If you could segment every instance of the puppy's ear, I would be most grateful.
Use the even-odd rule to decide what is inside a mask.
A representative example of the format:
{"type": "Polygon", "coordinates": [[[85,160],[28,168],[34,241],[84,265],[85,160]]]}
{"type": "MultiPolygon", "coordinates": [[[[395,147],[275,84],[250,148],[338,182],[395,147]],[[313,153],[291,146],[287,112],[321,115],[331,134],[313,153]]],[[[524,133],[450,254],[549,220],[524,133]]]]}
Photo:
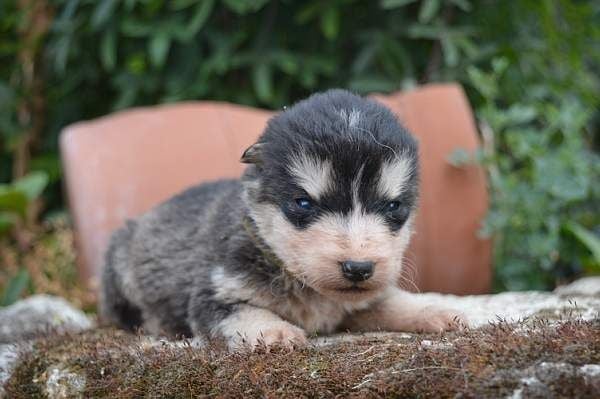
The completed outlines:
{"type": "Polygon", "coordinates": [[[262,164],[262,148],[264,143],[257,142],[246,149],[243,153],[240,162],[248,164],[262,164]]]}

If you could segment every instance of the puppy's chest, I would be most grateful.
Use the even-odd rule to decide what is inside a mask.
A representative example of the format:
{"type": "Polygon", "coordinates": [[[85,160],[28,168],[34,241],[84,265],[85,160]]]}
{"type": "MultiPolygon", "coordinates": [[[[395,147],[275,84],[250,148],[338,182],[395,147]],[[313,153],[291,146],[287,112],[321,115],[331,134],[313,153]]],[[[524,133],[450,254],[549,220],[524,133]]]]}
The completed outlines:
{"type": "Polygon", "coordinates": [[[267,309],[284,319],[302,328],[308,333],[333,333],[349,314],[356,310],[368,308],[368,303],[349,305],[329,300],[307,287],[298,287],[293,284],[287,289],[281,290],[265,284],[259,284],[245,276],[228,274],[223,268],[216,268],[211,277],[216,299],[226,302],[237,302],[242,301],[254,306],[267,309]]]}
{"type": "Polygon", "coordinates": [[[283,318],[301,327],[308,333],[331,333],[337,328],[347,315],[348,311],[340,304],[315,297],[291,297],[271,302],[268,306],[269,309],[283,318]]]}
{"type": "Polygon", "coordinates": [[[313,291],[304,295],[293,295],[274,301],[269,300],[256,305],[266,308],[277,314],[284,319],[304,329],[308,334],[317,333],[332,333],[337,331],[342,323],[355,312],[367,310],[371,307],[373,301],[366,301],[351,303],[342,303],[333,301],[322,296],[313,291]]]}

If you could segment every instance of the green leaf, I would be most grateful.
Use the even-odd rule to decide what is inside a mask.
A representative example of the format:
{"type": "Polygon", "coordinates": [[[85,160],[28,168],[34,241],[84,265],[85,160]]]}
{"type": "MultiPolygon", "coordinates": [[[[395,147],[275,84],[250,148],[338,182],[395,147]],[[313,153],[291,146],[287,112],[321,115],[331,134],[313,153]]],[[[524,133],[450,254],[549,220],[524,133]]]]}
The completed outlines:
{"type": "Polygon", "coordinates": [[[467,70],[468,77],[470,82],[474,87],[486,100],[490,101],[495,98],[498,91],[498,87],[496,79],[492,76],[476,68],[471,66],[467,70]]]}
{"type": "Polygon", "coordinates": [[[352,72],[357,75],[363,73],[372,65],[374,61],[380,46],[379,43],[370,43],[365,46],[358,52],[354,58],[352,65],[352,72]]]}
{"type": "Polygon", "coordinates": [[[29,274],[27,270],[22,267],[17,274],[9,280],[1,300],[0,306],[7,306],[12,304],[18,300],[26,288],[30,280],[29,274]]]}
{"type": "Polygon", "coordinates": [[[599,237],[581,225],[575,222],[567,222],[564,227],[574,235],[592,254],[597,265],[600,265],[600,237],[599,237]]]}
{"type": "Polygon", "coordinates": [[[189,40],[199,32],[205,24],[209,17],[213,9],[214,5],[214,0],[204,0],[199,3],[193,16],[189,23],[186,27],[185,32],[185,39],[189,40]]]}
{"type": "Polygon", "coordinates": [[[382,44],[381,50],[391,59],[396,66],[400,68],[399,72],[394,75],[402,76],[402,81],[414,80],[415,76],[415,69],[411,60],[411,56],[403,45],[403,42],[390,37],[386,37],[381,44],[382,44]]]}
{"type": "Polygon", "coordinates": [[[13,213],[5,212],[0,211],[0,236],[5,233],[9,231],[15,224],[17,222],[17,218],[13,213]]]}
{"type": "Polygon", "coordinates": [[[507,110],[505,114],[507,123],[511,125],[515,125],[524,124],[533,121],[537,117],[537,113],[536,109],[532,106],[524,105],[516,103],[507,110]]]}
{"type": "Polygon", "coordinates": [[[323,3],[319,2],[306,2],[300,10],[298,11],[294,17],[295,22],[301,25],[306,23],[315,18],[320,12],[322,8],[323,3]]]}
{"type": "Polygon", "coordinates": [[[435,17],[439,10],[441,5],[440,0],[424,0],[421,4],[418,17],[419,21],[423,23],[427,23],[431,21],[435,17]]]}
{"type": "Polygon", "coordinates": [[[443,27],[427,25],[419,24],[412,24],[407,28],[406,32],[409,38],[422,39],[428,39],[432,40],[435,39],[439,39],[447,35],[446,31],[443,27]]]}
{"type": "Polygon", "coordinates": [[[116,35],[114,29],[111,29],[104,33],[102,37],[100,45],[100,58],[103,65],[106,70],[110,71],[114,70],[116,63],[116,35]]]}
{"type": "Polygon", "coordinates": [[[448,66],[453,67],[457,65],[459,61],[459,56],[457,48],[451,38],[445,37],[447,38],[442,38],[441,42],[441,46],[442,46],[445,64],[448,66]]]}
{"type": "Polygon", "coordinates": [[[69,36],[64,36],[59,39],[56,44],[54,48],[54,66],[59,75],[64,74],[68,60],[70,52],[71,46],[71,41],[69,36]]]}
{"type": "Polygon", "coordinates": [[[41,171],[47,174],[48,178],[48,184],[54,183],[60,180],[62,176],[62,165],[60,161],[59,156],[55,153],[47,153],[33,157],[30,161],[30,170],[41,171]]]}
{"type": "Polygon", "coordinates": [[[38,198],[46,187],[48,183],[48,177],[47,173],[40,171],[35,171],[30,173],[18,180],[13,183],[13,187],[21,192],[26,196],[29,201],[32,201],[38,198]]]}
{"type": "Polygon", "coordinates": [[[502,75],[507,69],[509,65],[509,60],[505,57],[497,57],[492,60],[492,68],[493,70],[496,75],[502,75]]]}
{"type": "Polygon", "coordinates": [[[271,100],[273,96],[272,79],[272,70],[270,65],[264,62],[258,64],[253,68],[252,73],[252,80],[257,97],[263,102],[267,103],[271,100]]]}
{"type": "Polygon", "coordinates": [[[273,61],[278,67],[282,71],[287,74],[292,75],[297,74],[299,67],[298,60],[293,55],[286,53],[276,53],[273,61]]]}
{"type": "Polygon", "coordinates": [[[470,11],[472,8],[471,3],[467,0],[449,0],[450,2],[459,8],[466,12],[470,11]]]}
{"type": "Polygon", "coordinates": [[[149,50],[150,60],[153,66],[160,68],[164,65],[170,47],[171,39],[167,33],[163,31],[164,32],[159,32],[154,36],[152,38],[149,43],[149,50]]]}
{"type": "Polygon", "coordinates": [[[134,87],[128,87],[123,90],[113,105],[113,110],[120,110],[129,107],[133,105],[138,95],[138,89],[135,85],[134,87]]]}
{"type": "Polygon", "coordinates": [[[203,3],[203,1],[201,0],[200,1],[196,0],[172,0],[168,2],[171,9],[177,11],[190,7],[195,4],[203,3]]]}
{"type": "Polygon", "coordinates": [[[233,11],[238,14],[245,14],[258,11],[271,0],[223,0],[224,3],[233,11]]]}
{"type": "Polygon", "coordinates": [[[127,12],[131,12],[135,7],[136,3],[140,0],[123,0],[124,4],[124,7],[127,12]]]}
{"type": "MultiPolygon", "coordinates": [[[[147,69],[147,65],[146,58],[144,53],[134,53],[129,56],[126,62],[127,70],[131,73],[135,75],[143,75],[147,69]]],[[[125,90],[130,89],[132,85],[128,85],[130,86],[124,89],[125,90]]]]}
{"type": "Polygon", "coordinates": [[[561,152],[557,151],[552,151],[536,157],[533,162],[533,168],[532,173],[535,185],[537,190],[542,190],[553,195],[554,197],[563,201],[576,201],[584,199],[587,194],[589,186],[591,182],[587,176],[588,170],[576,169],[577,165],[574,159],[562,159],[561,152]]]}
{"type": "Polygon", "coordinates": [[[123,21],[120,26],[122,34],[127,37],[140,38],[146,37],[152,34],[154,27],[149,23],[145,23],[128,18],[123,21]]]}
{"type": "Polygon", "coordinates": [[[333,40],[338,36],[340,25],[340,16],[338,8],[332,7],[328,7],[325,11],[320,20],[321,26],[321,30],[324,36],[329,40],[333,40]]]}
{"type": "Polygon", "coordinates": [[[29,202],[26,194],[21,191],[14,188],[0,188],[0,211],[6,211],[13,212],[17,214],[22,217],[26,216],[27,207],[29,202]]]}
{"type": "Polygon", "coordinates": [[[371,76],[372,77],[356,78],[351,80],[349,84],[349,88],[354,91],[361,93],[384,92],[390,92],[394,90],[397,90],[399,86],[398,82],[385,77],[371,76]]]}
{"type": "Polygon", "coordinates": [[[416,2],[418,0],[383,0],[380,2],[380,6],[384,9],[392,9],[402,7],[409,4],[416,2]]]}
{"type": "Polygon", "coordinates": [[[91,19],[91,26],[93,30],[97,30],[100,27],[113,15],[115,8],[118,4],[116,0],[100,0],[97,4],[91,19]]]}
{"type": "Polygon", "coordinates": [[[473,156],[466,150],[462,148],[457,148],[452,151],[452,153],[448,156],[447,161],[453,166],[458,167],[462,167],[471,164],[473,161],[473,156]]]}

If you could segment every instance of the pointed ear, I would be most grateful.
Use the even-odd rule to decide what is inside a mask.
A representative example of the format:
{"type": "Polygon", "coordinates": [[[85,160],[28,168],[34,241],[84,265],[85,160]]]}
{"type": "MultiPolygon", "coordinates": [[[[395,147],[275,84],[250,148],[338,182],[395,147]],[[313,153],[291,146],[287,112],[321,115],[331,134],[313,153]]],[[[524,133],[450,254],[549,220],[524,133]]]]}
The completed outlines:
{"type": "Polygon", "coordinates": [[[248,164],[260,164],[262,161],[262,148],[264,143],[257,142],[246,149],[243,153],[240,162],[248,164]]]}

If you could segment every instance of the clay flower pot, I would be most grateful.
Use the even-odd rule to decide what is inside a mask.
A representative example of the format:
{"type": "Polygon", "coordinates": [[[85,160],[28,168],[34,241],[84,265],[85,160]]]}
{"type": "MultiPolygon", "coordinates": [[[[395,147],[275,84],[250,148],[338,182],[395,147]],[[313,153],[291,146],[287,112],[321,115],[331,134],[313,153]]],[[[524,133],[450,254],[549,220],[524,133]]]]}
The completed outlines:
{"type": "MultiPolygon", "coordinates": [[[[105,249],[111,232],[129,218],[139,215],[165,199],[193,184],[219,178],[240,176],[244,166],[239,162],[240,154],[259,136],[272,112],[229,104],[209,102],[193,102],[134,109],[90,121],[71,125],[62,132],[60,143],[68,197],[74,221],[80,273],[92,287],[96,287],[105,249]]],[[[447,163],[447,157],[456,148],[475,149],[479,144],[471,110],[461,88],[456,85],[428,85],[410,92],[373,96],[395,111],[420,142],[422,178],[419,213],[417,219],[417,229],[406,261],[417,270],[408,275],[421,290],[461,294],[487,292],[490,286],[491,272],[491,242],[477,238],[476,233],[488,207],[485,176],[480,167],[456,168],[447,163]]],[[[412,284],[404,282],[403,287],[411,288],[412,284]]]]}

